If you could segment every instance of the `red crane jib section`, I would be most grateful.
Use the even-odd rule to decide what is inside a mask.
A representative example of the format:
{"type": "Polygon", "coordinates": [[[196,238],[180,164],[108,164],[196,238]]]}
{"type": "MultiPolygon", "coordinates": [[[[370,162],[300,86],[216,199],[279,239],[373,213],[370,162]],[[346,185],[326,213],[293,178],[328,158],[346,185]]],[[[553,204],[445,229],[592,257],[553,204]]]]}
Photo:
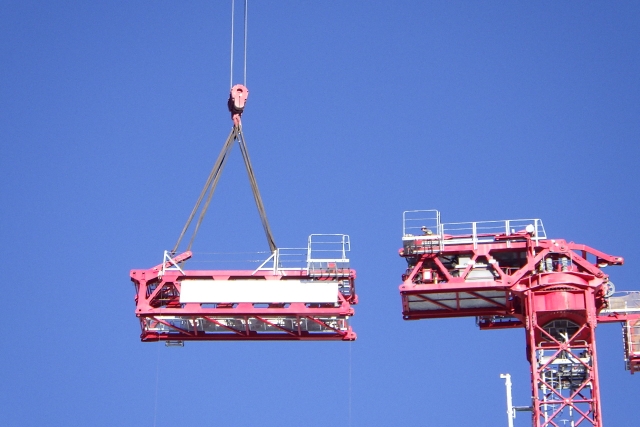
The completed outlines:
{"type": "Polygon", "coordinates": [[[528,234],[495,235],[493,243],[471,244],[447,244],[447,240],[455,240],[456,236],[444,236],[441,251],[439,236],[427,236],[410,241],[400,252],[409,265],[399,290],[402,296],[404,319],[409,320],[432,318],[475,316],[509,316],[513,319],[481,319],[480,328],[522,327],[526,317],[526,294],[532,291],[542,292],[546,289],[552,292],[536,295],[534,309],[543,311],[568,310],[585,310],[588,304],[585,298],[579,299],[588,289],[597,314],[604,306],[604,286],[608,278],[597,265],[622,265],[623,258],[608,255],[587,246],[559,240],[539,240],[534,246],[534,240],[528,234]],[[595,256],[595,262],[587,261],[589,255],[595,256]],[[556,286],[561,286],[565,289],[559,294],[556,286]]]}
{"type": "Polygon", "coordinates": [[[614,313],[608,307],[609,278],[600,267],[623,264],[623,257],[611,256],[587,246],[563,240],[535,239],[534,233],[521,233],[468,236],[446,235],[405,236],[400,254],[409,264],[400,287],[404,320],[475,316],[480,329],[524,328],[526,333],[527,357],[530,363],[533,391],[533,426],[557,426],[569,414],[579,425],[602,426],[600,406],[595,339],[595,328],[598,322],[622,321],[628,325],[629,335],[625,338],[627,366],[632,373],[640,370],[640,321],[637,314],[614,313]]]}
{"type": "MultiPolygon", "coordinates": [[[[355,283],[356,272],[351,269],[328,269],[322,273],[315,270],[312,274],[303,269],[278,272],[257,270],[191,270],[163,269],[161,264],[150,269],[131,270],[130,276],[135,286],[136,315],[141,322],[141,341],[275,340],[335,340],[352,341],[357,337],[349,324],[349,319],[355,312],[351,306],[356,304],[355,283]],[[337,290],[334,302],[314,303],[277,301],[269,303],[233,302],[181,302],[181,290],[188,281],[238,283],[258,284],[265,287],[286,283],[334,284],[337,290]]],[[[177,262],[190,258],[192,254],[188,252],[173,258],[177,262]]],[[[164,268],[171,267],[168,262],[164,268]]]]}

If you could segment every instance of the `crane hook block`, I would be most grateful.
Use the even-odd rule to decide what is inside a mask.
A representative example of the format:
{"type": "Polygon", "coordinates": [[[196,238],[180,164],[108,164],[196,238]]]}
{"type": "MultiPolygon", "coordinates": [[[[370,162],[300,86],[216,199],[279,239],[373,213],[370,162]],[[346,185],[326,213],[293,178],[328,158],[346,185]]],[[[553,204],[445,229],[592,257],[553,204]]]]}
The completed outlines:
{"type": "Polygon", "coordinates": [[[235,125],[240,125],[240,117],[244,109],[248,96],[248,90],[244,85],[238,84],[231,88],[230,95],[228,102],[228,108],[231,114],[232,119],[235,125]]]}

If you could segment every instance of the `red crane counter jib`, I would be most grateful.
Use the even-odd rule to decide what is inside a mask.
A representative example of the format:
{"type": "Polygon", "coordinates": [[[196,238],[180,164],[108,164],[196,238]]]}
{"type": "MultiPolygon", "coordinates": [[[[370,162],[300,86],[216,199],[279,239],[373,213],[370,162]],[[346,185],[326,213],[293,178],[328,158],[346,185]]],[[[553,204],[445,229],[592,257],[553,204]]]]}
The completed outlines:
{"type": "MultiPolygon", "coordinates": [[[[605,292],[608,288],[608,277],[596,265],[619,265],[623,258],[609,256],[588,247],[560,240],[534,240],[529,234],[494,235],[494,242],[479,244],[460,242],[453,236],[446,236],[440,241],[437,236],[412,240],[403,250],[403,256],[409,261],[409,268],[400,289],[403,299],[403,313],[406,319],[494,315],[499,316],[511,316],[524,322],[526,292],[551,290],[553,292],[537,294],[534,300],[535,308],[545,311],[566,310],[586,310],[587,303],[580,296],[589,288],[598,313],[604,306],[605,292]],[[598,257],[597,264],[586,261],[587,253],[598,257]],[[440,243],[444,249],[439,250],[440,243]]],[[[498,327],[501,323],[495,323],[485,327],[498,327]]]]}
{"type": "Polygon", "coordinates": [[[640,325],[632,322],[629,313],[623,314],[609,307],[613,286],[601,267],[623,264],[623,258],[608,255],[587,246],[558,239],[548,239],[541,221],[537,219],[459,223],[441,223],[439,211],[409,211],[404,214],[403,246],[398,253],[409,263],[399,288],[402,300],[403,315],[406,320],[475,316],[480,329],[524,327],[526,331],[527,356],[531,366],[534,426],[558,426],[561,420],[570,420],[577,425],[602,427],[596,362],[595,329],[598,321],[627,321],[627,366],[633,372],[640,364],[632,351],[640,351],[640,325]]]}
{"type": "Polygon", "coordinates": [[[400,255],[407,260],[408,267],[399,290],[402,296],[404,318],[408,320],[431,318],[475,316],[502,316],[498,318],[482,317],[480,325],[484,328],[522,326],[527,314],[527,293],[536,292],[532,307],[535,311],[586,310],[588,305],[585,293],[593,294],[594,315],[604,307],[606,292],[609,288],[608,276],[598,268],[607,265],[621,265],[624,259],[605,254],[590,247],[560,240],[547,240],[540,220],[516,220],[434,225],[435,233],[430,229],[423,235],[405,234],[400,255]],[[449,229],[463,231],[458,233],[449,229]],[[586,258],[593,258],[593,263],[586,258]]]}
{"type": "Polygon", "coordinates": [[[166,262],[150,269],[131,271],[131,278],[135,286],[136,314],[140,321],[142,341],[251,340],[335,340],[352,341],[357,337],[349,324],[349,319],[354,313],[352,306],[356,304],[355,284],[356,272],[348,267],[348,259],[309,259],[306,268],[278,268],[264,267],[253,270],[188,270],[180,268],[179,263],[191,257],[191,252],[172,257],[165,255],[166,262]]]}

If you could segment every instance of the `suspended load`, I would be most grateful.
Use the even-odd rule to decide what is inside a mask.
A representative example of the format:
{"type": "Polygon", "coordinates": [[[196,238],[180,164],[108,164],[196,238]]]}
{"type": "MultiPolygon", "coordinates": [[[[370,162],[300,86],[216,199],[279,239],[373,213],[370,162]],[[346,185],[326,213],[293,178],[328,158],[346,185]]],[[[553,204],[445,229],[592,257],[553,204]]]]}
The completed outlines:
{"type": "Polygon", "coordinates": [[[351,269],[346,255],[350,249],[349,235],[310,235],[307,248],[279,248],[255,270],[186,270],[179,266],[193,255],[189,251],[174,257],[165,253],[165,262],[150,269],[130,271],[136,290],[136,314],[140,321],[142,342],[163,340],[170,342],[209,340],[354,340],[356,336],[349,324],[349,318],[355,313],[351,305],[356,304],[355,283],[356,272],[351,269]]]}
{"type": "Polygon", "coordinates": [[[249,155],[242,127],[241,117],[245,109],[249,92],[246,86],[247,18],[247,1],[244,5],[244,83],[233,85],[234,43],[234,7],[232,3],[230,94],[227,103],[233,126],[173,249],[165,252],[162,263],[151,268],[131,270],[130,277],[135,287],[136,315],[140,321],[142,341],[165,341],[169,345],[183,345],[183,341],[222,340],[355,340],[356,336],[349,324],[357,298],[355,291],[356,272],[351,269],[347,255],[350,250],[350,236],[341,234],[314,234],[309,237],[306,248],[296,249],[278,248],[271,231],[249,155]],[[185,263],[192,258],[197,263],[191,248],[209,206],[225,165],[236,141],[240,149],[269,248],[269,257],[256,267],[244,269],[187,269],[185,263]],[[186,249],[179,251],[181,243],[196,216],[198,217],[186,249]]]}
{"type": "Polygon", "coordinates": [[[133,269],[129,275],[135,286],[136,315],[140,321],[142,341],[165,341],[169,344],[182,345],[184,341],[212,340],[355,340],[356,336],[349,324],[357,298],[355,291],[356,272],[351,269],[347,255],[350,250],[350,240],[348,235],[337,234],[327,235],[316,234],[309,237],[306,249],[283,249],[276,246],[267,218],[249,156],[242,128],[241,118],[249,92],[244,85],[234,85],[231,90],[228,106],[233,122],[233,127],[216,161],[201,193],[172,251],[166,251],[162,263],[149,269],[133,269]],[[232,148],[236,141],[240,148],[271,255],[255,269],[235,270],[187,270],[185,264],[193,255],[191,248],[232,148]],[[198,218],[186,250],[178,254],[180,243],[199,211],[198,218]],[[292,257],[299,261],[297,265],[291,265],[292,257]]]}

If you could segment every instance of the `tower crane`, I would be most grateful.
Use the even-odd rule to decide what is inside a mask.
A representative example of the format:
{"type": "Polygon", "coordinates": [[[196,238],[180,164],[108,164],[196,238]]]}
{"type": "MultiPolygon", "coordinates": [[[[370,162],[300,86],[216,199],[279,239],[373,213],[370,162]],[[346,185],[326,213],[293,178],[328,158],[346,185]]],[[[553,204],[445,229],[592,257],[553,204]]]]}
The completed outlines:
{"type": "Polygon", "coordinates": [[[532,420],[535,427],[558,426],[570,419],[573,425],[602,427],[602,421],[595,334],[597,323],[622,322],[626,368],[632,373],[640,372],[640,292],[615,293],[613,284],[601,269],[607,266],[623,265],[623,257],[609,255],[588,246],[559,239],[548,239],[541,219],[531,219],[454,223],[442,223],[438,210],[419,210],[403,212],[403,246],[398,252],[409,264],[399,287],[404,320],[462,317],[475,317],[480,329],[524,328],[527,357],[531,367],[532,403],[532,420]]]}

